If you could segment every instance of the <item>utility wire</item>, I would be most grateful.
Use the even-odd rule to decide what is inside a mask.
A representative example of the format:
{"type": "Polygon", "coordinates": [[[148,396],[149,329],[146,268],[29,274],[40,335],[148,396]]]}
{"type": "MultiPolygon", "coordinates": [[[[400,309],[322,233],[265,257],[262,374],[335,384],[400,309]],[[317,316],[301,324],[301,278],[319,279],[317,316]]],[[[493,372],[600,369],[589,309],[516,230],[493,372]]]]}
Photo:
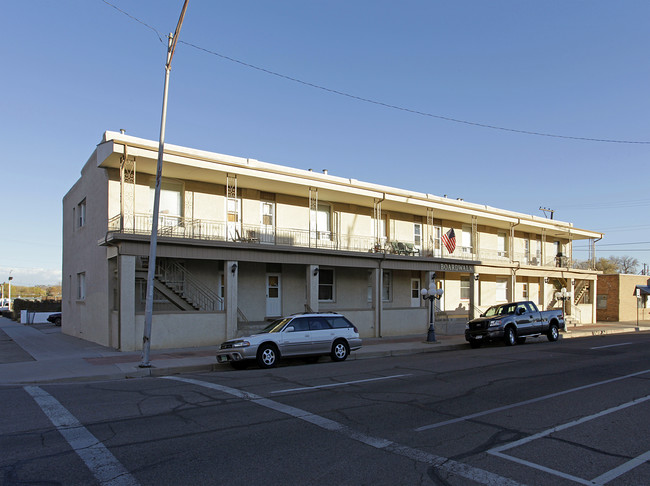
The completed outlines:
{"type": "MultiPolygon", "coordinates": [[[[471,126],[514,133],[553,138],[583,141],[623,144],[650,144],[650,141],[621,140],[613,139],[572,136],[525,130],[505,127],[463,120],[404,107],[340,91],[267,69],[217,52],[179,39],[179,42],[193,48],[228,61],[271,75],[316,89],[355,100],[413,114],[471,126]]],[[[156,29],[105,0],[100,1],[112,7],[130,18],[155,32],[161,42],[163,42],[161,34],[156,29]]]]}

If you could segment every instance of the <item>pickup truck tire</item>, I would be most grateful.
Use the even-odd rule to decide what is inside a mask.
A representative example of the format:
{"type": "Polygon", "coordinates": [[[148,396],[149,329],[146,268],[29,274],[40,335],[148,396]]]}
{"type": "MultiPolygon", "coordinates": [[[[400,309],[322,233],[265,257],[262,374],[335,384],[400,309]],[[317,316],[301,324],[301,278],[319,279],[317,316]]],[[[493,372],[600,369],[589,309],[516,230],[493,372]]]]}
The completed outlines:
{"type": "Polygon", "coordinates": [[[559,332],[558,325],[554,322],[549,325],[549,329],[547,335],[548,340],[552,342],[557,341],[559,337],[559,332]]]}
{"type": "Polygon", "coordinates": [[[258,364],[260,368],[266,369],[275,367],[277,365],[278,357],[278,352],[273,344],[265,343],[259,347],[256,358],[258,364]]]}
{"type": "Polygon", "coordinates": [[[516,344],[517,342],[517,338],[515,329],[513,326],[509,326],[505,329],[504,334],[504,340],[506,345],[508,346],[512,346],[516,344]]]}

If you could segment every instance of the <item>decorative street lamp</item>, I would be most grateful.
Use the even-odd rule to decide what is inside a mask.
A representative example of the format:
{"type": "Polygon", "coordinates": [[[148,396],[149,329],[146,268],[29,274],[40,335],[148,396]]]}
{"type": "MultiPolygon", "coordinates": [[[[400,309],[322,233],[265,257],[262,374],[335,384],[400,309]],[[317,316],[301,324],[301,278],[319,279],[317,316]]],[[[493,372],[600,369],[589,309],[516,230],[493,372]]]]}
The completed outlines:
{"type": "Polygon", "coordinates": [[[564,331],[567,331],[566,318],[565,304],[566,300],[570,300],[572,296],[572,292],[568,291],[567,291],[565,287],[562,287],[561,291],[555,293],[555,298],[562,301],[562,305],[563,315],[565,317],[564,322],[564,331]]]}
{"type": "Polygon", "coordinates": [[[424,288],[421,291],[421,295],[423,299],[430,301],[429,326],[427,336],[427,342],[436,342],[435,329],[435,322],[434,301],[441,298],[443,294],[443,289],[437,289],[435,285],[435,273],[433,277],[433,280],[428,289],[424,288]]]}

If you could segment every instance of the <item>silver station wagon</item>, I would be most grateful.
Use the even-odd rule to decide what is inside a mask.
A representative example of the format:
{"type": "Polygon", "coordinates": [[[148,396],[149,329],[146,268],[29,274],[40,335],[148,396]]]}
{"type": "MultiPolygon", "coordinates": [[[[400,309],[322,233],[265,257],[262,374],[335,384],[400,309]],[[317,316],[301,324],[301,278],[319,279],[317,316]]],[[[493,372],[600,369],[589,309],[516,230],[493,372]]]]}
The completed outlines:
{"type": "Polygon", "coordinates": [[[333,313],[306,313],[294,315],[274,321],[257,334],[230,340],[223,342],[216,354],[217,361],[221,363],[230,362],[235,369],[243,369],[254,360],[262,368],[270,368],[275,366],[281,357],[313,357],[317,359],[319,356],[330,355],[333,361],[344,361],[351,351],[358,350],[362,344],[357,328],[341,314],[333,313]]]}

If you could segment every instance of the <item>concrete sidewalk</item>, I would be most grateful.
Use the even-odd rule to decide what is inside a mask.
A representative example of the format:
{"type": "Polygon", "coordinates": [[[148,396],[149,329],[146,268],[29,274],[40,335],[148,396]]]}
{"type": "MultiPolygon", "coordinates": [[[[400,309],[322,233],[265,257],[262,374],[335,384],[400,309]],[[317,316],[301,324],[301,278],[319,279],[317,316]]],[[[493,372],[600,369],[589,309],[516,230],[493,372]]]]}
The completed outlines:
{"type": "MultiPolygon", "coordinates": [[[[150,359],[151,368],[140,368],[141,352],[121,352],[63,334],[60,328],[48,324],[22,325],[0,316],[0,384],[15,384],[118,379],[165,375],[196,371],[231,371],[231,366],[216,363],[215,354],[217,346],[152,351],[150,359]]],[[[407,355],[469,348],[463,336],[437,335],[437,343],[425,343],[426,331],[420,336],[405,336],[385,338],[365,338],[361,349],[351,353],[349,359],[359,359],[407,355]]],[[[650,323],[638,327],[633,323],[601,323],[568,328],[567,332],[560,333],[562,339],[618,333],[650,331],[650,323]]]]}

